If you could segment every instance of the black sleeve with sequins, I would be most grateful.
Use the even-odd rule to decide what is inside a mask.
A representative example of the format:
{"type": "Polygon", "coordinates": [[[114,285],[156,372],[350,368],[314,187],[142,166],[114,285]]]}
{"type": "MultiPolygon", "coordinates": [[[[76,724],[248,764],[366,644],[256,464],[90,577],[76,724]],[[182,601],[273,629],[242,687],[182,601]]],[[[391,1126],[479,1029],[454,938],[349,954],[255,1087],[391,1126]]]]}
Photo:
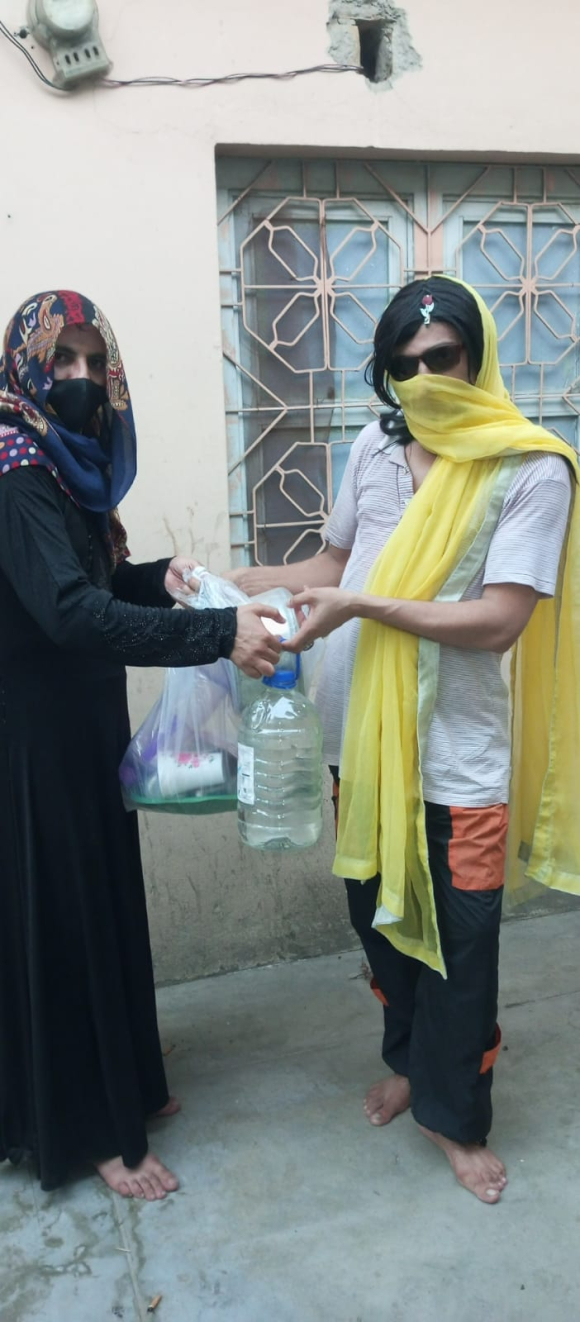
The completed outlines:
{"type": "Polygon", "coordinates": [[[20,468],[0,478],[0,569],[28,615],[55,646],[135,666],[187,666],[210,663],[232,652],[236,631],[236,609],[193,611],[139,606],[118,600],[108,590],[92,585],[69,536],[61,492],[52,476],[42,469],[20,468]]]}

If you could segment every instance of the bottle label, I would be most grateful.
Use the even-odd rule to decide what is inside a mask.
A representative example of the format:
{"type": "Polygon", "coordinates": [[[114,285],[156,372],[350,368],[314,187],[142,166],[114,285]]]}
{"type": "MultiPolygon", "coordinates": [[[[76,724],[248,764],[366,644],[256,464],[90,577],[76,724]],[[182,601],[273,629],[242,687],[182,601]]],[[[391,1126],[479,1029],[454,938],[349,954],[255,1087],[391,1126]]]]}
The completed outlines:
{"type": "Polygon", "coordinates": [[[238,743],[238,772],[237,793],[238,799],[242,804],[254,805],[255,801],[254,770],[254,751],[253,747],[238,743]]]}

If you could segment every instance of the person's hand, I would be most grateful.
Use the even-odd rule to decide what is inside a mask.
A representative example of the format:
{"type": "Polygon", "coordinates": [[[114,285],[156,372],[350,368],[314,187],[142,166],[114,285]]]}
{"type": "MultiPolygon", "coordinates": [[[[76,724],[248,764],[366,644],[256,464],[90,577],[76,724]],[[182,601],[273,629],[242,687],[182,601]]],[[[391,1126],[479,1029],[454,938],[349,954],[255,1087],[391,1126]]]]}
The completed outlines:
{"type": "Polygon", "coordinates": [[[264,617],[281,625],[279,632],[281,636],[286,626],[285,618],[274,608],[265,604],[253,602],[237,608],[237,629],[234,647],[229,659],[249,677],[258,678],[272,675],[282,649],[281,641],[261,622],[264,617]]]}
{"type": "Polygon", "coordinates": [[[326,636],[355,615],[352,593],[336,587],[322,587],[311,589],[306,589],[292,598],[287,605],[296,611],[301,628],[284,646],[285,650],[292,652],[301,652],[318,638],[326,636]],[[303,610],[304,605],[308,607],[309,613],[305,616],[303,610]]]}
{"type": "Polygon", "coordinates": [[[230,582],[231,582],[247,595],[250,595],[243,586],[243,580],[246,573],[246,567],[238,567],[238,568],[220,571],[220,577],[230,582]]]}
{"type": "Polygon", "coordinates": [[[165,590],[173,599],[179,602],[191,595],[197,594],[199,588],[199,580],[187,577],[195,572],[195,568],[202,563],[193,557],[176,556],[171,561],[167,570],[164,581],[165,590]],[[183,577],[184,571],[188,580],[187,583],[183,577]]]}

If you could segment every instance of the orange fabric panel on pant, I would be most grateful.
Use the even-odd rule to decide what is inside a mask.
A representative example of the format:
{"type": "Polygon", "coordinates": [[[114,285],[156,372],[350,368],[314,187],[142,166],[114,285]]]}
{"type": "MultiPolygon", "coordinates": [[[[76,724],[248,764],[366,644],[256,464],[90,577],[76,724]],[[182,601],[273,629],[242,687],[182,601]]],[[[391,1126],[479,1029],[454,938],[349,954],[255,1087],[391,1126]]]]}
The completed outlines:
{"type": "Polygon", "coordinates": [[[498,804],[482,808],[466,808],[450,807],[452,826],[452,836],[448,848],[448,858],[453,888],[466,891],[482,891],[498,889],[503,885],[504,879],[508,817],[508,804],[498,804]]]}
{"type": "Polygon", "coordinates": [[[375,978],[373,976],[370,981],[370,987],[373,993],[382,1004],[383,1006],[388,1007],[389,1003],[386,997],[380,988],[375,978]]]}
{"type": "Polygon", "coordinates": [[[494,1067],[500,1050],[502,1038],[501,1031],[498,1024],[496,1025],[495,1034],[495,1042],[493,1048],[485,1052],[482,1058],[482,1064],[480,1070],[480,1074],[484,1074],[494,1067]]]}

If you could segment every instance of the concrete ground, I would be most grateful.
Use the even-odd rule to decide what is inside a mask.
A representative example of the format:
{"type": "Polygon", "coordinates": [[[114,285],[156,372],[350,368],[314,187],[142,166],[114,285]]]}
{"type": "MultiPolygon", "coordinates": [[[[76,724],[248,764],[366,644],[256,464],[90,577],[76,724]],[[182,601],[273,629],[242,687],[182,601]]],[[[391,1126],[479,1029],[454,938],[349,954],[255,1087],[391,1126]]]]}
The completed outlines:
{"type": "Polygon", "coordinates": [[[183,1112],[171,1121],[157,1122],[152,1144],[181,1177],[181,1191],[160,1204],[127,1203],[90,1176],[52,1195],[42,1194],[27,1170],[0,1169],[0,1322],[148,1322],[214,1322],[461,1322],[575,1322],[580,1316],[579,1230],[580,1226],[580,911],[508,923],[503,931],[501,1017],[505,1044],[496,1073],[494,1146],[507,1162],[510,1184],[499,1206],[485,1207],[456,1185],[444,1158],[416,1130],[408,1113],[383,1130],[372,1129],[361,1112],[364,1086],[380,1076],[380,1009],[360,974],[359,952],[229,975],[163,990],[159,994],[160,1020],[171,1087],[182,1098],[183,1112]],[[153,1315],[146,1308],[159,1293],[163,1297],[153,1315]]]}

